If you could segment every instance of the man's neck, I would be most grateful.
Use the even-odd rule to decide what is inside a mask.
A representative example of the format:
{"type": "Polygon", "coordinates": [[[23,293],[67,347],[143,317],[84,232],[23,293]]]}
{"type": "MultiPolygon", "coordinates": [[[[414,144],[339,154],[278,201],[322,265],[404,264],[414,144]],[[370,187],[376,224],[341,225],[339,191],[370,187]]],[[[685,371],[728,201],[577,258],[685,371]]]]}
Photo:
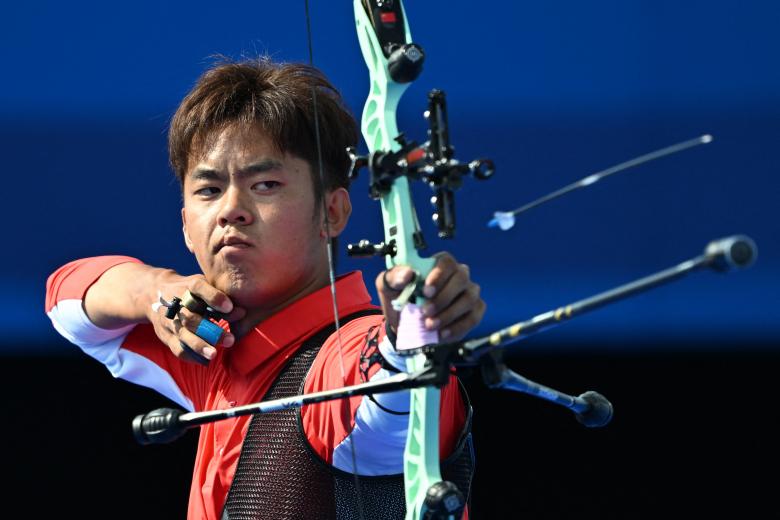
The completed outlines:
{"type": "MultiPolygon", "coordinates": [[[[235,336],[237,341],[247,334],[255,327],[262,322],[297,301],[320,289],[329,285],[329,276],[324,276],[320,275],[302,286],[297,290],[291,294],[284,297],[268,306],[262,305],[257,305],[247,306],[247,313],[245,317],[238,321],[230,323],[230,330],[235,336]]],[[[241,302],[236,302],[240,306],[241,302]]]]}

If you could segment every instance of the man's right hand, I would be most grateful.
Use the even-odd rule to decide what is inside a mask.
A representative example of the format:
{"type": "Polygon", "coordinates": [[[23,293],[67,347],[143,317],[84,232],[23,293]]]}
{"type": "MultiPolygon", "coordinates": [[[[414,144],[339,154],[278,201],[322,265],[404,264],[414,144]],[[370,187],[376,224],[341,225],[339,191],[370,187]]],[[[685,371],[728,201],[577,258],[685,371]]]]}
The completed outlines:
{"type": "Polygon", "coordinates": [[[161,305],[153,305],[160,302],[160,296],[167,302],[171,302],[174,296],[182,298],[186,291],[202,299],[209,307],[224,314],[224,319],[229,322],[237,321],[245,316],[245,309],[234,307],[229,297],[209,284],[203,275],[182,276],[172,271],[168,271],[160,276],[160,282],[147,311],[147,319],[153,326],[156,334],[161,341],[166,344],[179,359],[201,362],[191,354],[210,360],[216,355],[216,346],[231,347],[235,342],[235,336],[229,332],[223,333],[217,345],[211,345],[195,333],[204,317],[182,307],[174,319],[170,319],[165,316],[167,308],[161,305]]]}
{"type": "Polygon", "coordinates": [[[181,298],[187,290],[204,300],[208,306],[224,314],[228,323],[244,318],[245,310],[234,306],[229,297],[208,283],[203,275],[182,276],[172,270],[157,268],[140,263],[127,262],[117,265],[107,270],[88,290],[84,298],[83,307],[88,317],[96,326],[106,329],[116,329],[127,325],[147,322],[153,325],[156,335],[178,358],[194,362],[201,362],[183,347],[182,343],[204,359],[212,359],[216,353],[215,346],[230,347],[235,343],[235,336],[227,332],[222,335],[217,345],[211,345],[194,333],[203,317],[184,308],[180,310],[175,319],[168,319],[165,315],[167,308],[159,304],[161,295],[168,303],[175,296],[181,298]]]}

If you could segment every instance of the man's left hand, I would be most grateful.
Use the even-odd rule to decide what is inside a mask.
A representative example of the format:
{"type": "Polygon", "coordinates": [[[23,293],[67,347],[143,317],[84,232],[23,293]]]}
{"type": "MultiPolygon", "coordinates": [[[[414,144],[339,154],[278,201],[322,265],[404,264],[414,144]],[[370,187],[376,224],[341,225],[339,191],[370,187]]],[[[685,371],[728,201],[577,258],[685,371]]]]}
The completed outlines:
{"type": "MultiPolygon", "coordinates": [[[[481,321],[487,306],[480,296],[480,287],[470,279],[470,272],[467,265],[458,263],[449,253],[439,253],[436,264],[426,278],[423,289],[423,294],[426,299],[422,307],[426,328],[439,331],[440,339],[450,341],[461,339],[481,321]]],[[[413,270],[407,266],[397,266],[387,271],[380,273],[376,279],[377,290],[385,316],[392,330],[397,331],[399,313],[392,308],[391,301],[399,296],[400,292],[413,278],[413,270]]]]}

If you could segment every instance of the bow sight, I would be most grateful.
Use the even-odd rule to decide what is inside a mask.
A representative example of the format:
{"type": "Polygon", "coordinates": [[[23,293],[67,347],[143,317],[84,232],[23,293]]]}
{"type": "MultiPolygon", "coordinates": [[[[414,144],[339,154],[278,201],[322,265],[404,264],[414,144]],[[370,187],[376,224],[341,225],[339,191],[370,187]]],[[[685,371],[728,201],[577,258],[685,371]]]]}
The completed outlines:
{"type": "MultiPolygon", "coordinates": [[[[370,176],[369,193],[372,199],[379,199],[390,191],[395,180],[401,176],[427,182],[434,192],[431,202],[435,208],[432,218],[438,228],[438,237],[448,239],[454,237],[456,224],[455,217],[454,190],[462,186],[463,176],[473,174],[476,179],[484,180],[492,176],[495,168],[491,159],[477,159],[467,163],[461,163],[454,157],[454,149],[449,140],[448,121],[444,91],[434,89],[428,95],[429,104],[424,116],[429,121],[428,141],[422,145],[406,140],[402,132],[394,139],[401,147],[395,151],[377,150],[366,156],[357,155],[353,146],[346,149],[351,161],[350,180],[356,179],[361,168],[368,167],[370,176]]],[[[395,255],[394,239],[387,243],[374,244],[362,239],[358,244],[348,244],[348,254],[352,256],[395,255]]],[[[414,235],[415,248],[423,249],[426,245],[418,225],[414,235]]]]}

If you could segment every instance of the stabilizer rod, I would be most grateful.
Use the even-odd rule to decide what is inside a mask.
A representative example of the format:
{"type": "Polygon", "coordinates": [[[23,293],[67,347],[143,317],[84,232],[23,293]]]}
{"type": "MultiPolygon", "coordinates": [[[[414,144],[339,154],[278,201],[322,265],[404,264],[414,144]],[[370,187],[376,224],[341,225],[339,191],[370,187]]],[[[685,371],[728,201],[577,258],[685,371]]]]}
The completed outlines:
{"type": "Polygon", "coordinates": [[[596,295],[538,315],[528,320],[519,322],[488,335],[462,342],[461,353],[465,359],[476,359],[498,347],[502,347],[533,334],[560,324],[574,317],[596,309],[614,301],[619,300],[680,278],[695,270],[709,268],[722,272],[749,267],[757,258],[757,247],[752,239],[744,235],[736,235],[711,241],[707,246],[703,254],[672,267],[596,295]]]}

